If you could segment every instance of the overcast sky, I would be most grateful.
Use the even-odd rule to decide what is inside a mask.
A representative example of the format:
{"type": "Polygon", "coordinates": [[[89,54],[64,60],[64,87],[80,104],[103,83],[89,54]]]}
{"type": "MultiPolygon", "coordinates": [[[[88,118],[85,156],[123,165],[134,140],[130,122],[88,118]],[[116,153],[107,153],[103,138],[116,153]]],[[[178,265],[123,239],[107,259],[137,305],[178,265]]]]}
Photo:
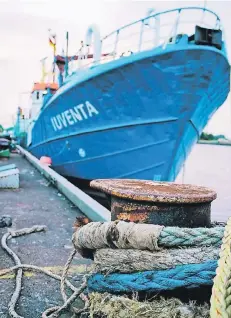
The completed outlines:
{"type": "MultiPolygon", "coordinates": [[[[144,16],[148,8],[154,8],[158,10],[190,5],[204,6],[202,1],[129,1],[71,0],[0,0],[0,106],[0,122],[4,125],[11,125],[13,116],[19,103],[26,103],[28,96],[20,93],[30,91],[34,82],[39,81],[41,72],[40,59],[51,54],[51,49],[48,44],[48,29],[51,28],[57,33],[58,49],[64,47],[65,33],[68,29],[70,36],[70,52],[73,53],[79,48],[80,41],[84,39],[85,33],[89,24],[96,23],[99,25],[102,36],[116,28],[140,18],[144,16]]],[[[224,133],[231,138],[231,102],[229,97],[226,102],[214,116],[207,127],[206,131],[217,133],[224,133]]],[[[219,15],[226,30],[228,51],[231,52],[231,12],[231,1],[210,1],[207,1],[208,8],[212,9],[219,15]]]]}

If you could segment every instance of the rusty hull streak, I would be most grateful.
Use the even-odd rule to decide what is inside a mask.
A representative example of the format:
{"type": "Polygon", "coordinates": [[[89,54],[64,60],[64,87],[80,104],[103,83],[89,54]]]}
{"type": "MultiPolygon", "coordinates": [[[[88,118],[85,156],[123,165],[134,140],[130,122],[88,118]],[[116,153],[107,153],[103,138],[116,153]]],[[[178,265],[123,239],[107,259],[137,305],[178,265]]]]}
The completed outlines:
{"type": "Polygon", "coordinates": [[[187,204],[211,202],[216,199],[217,195],[215,191],[206,187],[199,186],[187,184],[179,184],[171,182],[156,182],[145,180],[121,179],[99,179],[91,181],[90,185],[91,187],[111,195],[112,196],[126,199],[130,200],[151,202],[168,203],[180,204],[184,203],[187,204]]]}

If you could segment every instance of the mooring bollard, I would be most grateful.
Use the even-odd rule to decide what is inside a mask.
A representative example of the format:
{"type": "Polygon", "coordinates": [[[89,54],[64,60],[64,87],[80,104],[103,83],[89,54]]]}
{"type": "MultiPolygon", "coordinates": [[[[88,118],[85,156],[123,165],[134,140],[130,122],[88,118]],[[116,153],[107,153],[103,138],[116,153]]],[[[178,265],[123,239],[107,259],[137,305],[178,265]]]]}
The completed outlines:
{"type": "Polygon", "coordinates": [[[111,195],[111,221],[120,220],[143,223],[156,224],[168,226],[189,227],[207,227],[211,226],[211,203],[217,196],[215,191],[205,187],[187,184],[180,184],[168,182],[154,182],[145,180],[117,179],[101,179],[90,182],[91,187],[111,195]]]}

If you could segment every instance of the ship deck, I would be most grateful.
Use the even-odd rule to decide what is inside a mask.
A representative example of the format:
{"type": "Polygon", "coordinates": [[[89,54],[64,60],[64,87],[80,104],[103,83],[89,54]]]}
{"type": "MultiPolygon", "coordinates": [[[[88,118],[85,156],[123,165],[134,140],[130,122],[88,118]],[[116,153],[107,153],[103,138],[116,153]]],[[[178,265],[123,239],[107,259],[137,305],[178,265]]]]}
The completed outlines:
{"type": "MultiPolygon", "coordinates": [[[[12,217],[13,221],[12,229],[20,229],[37,225],[47,225],[47,231],[28,235],[10,240],[9,245],[16,253],[23,263],[36,265],[50,269],[54,273],[60,274],[63,267],[70,253],[72,247],[71,240],[75,218],[81,215],[81,212],[53,187],[49,183],[28,161],[18,154],[12,154],[10,159],[6,161],[1,160],[0,165],[15,163],[20,172],[20,188],[16,190],[0,190],[0,207],[1,215],[8,215],[12,217]]],[[[41,313],[46,309],[50,307],[62,304],[59,282],[44,275],[40,274],[31,274],[27,273],[23,279],[23,288],[17,309],[18,314],[26,318],[34,318],[41,317],[41,313]]],[[[1,298],[0,311],[0,317],[4,318],[8,317],[8,312],[7,305],[14,290],[15,282],[13,274],[0,277],[0,294],[1,298]]],[[[72,269],[69,274],[74,277],[79,273],[85,271],[90,262],[78,255],[74,259],[72,269]]],[[[14,265],[9,256],[0,248],[0,269],[8,268],[14,265]]],[[[0,228],[0,236],[7,232],[7,228],[0,228]]],[[[66,314],[61,317],[71,317],[71,315],[66,314]]],[[[80,284],[76,280],[75,285],[80,284]]]]}

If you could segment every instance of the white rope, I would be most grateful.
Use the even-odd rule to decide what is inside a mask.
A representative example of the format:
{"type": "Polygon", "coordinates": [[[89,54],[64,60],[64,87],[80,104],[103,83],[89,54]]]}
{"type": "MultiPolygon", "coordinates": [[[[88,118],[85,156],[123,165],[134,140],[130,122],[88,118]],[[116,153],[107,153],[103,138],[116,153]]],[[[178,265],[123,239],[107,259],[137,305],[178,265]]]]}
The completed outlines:
{"type": "Polygon", "coordinates": [[[38,232],[45,231],[46,227],[44,226],[33,226],[32,228],[28,228],[16,231],[10,231],[2,236],[1,242],[2,248],[11,256],[15,263],[15,266],[8,269],[0,270],[0,276],[16,271],[16,285],[15,290],[8,305],[10,317],[15,318],[24,318],[16,313],[15,307],[19,299],[22,286],[22,282],[23,270],[26,270],[44,273],[44,274],[57,280],[61,281],[61,292],[64,302],[62,306],[56,306],[48,309],[42,314],[42,318],[55,318],[59,317],[62,313],[68,310],[77,297],[80,297],[84,302],[85,300],[85,305],[83,309],[79,309],[72,307],[71,310],[75,313],[79,313],[85,311],[88,306],[88,301],[85,296],[81,294],[86,287],[87,276],[84,277],[84,281],[79,288],[74,287],[66,278],[70,266],[76,252],[75,250],[71,252],[67,262],[65,265],[62,277],[40,267],[32,265],[22,264],[19,258],[7,245],[7,240],[13,237],[17,237],[28,234],[38,232]],[[73,293],[68,299],[65,293],[65,289],[64,287],[65,283],[73,292],[73,293]]]}

